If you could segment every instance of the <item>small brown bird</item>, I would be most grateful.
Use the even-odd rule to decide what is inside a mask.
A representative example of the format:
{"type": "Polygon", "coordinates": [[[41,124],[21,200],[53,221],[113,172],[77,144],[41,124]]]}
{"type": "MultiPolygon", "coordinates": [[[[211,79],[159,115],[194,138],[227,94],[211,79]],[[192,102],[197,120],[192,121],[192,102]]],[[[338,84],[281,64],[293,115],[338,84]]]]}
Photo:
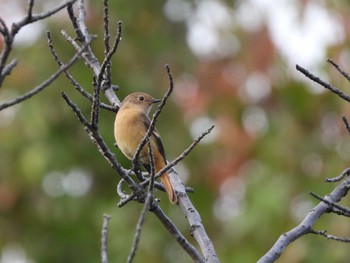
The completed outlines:
{"type": "MultiPolygon", "coordinates": [[[[145,93],[137,92],[129,95],[124,99],[116,116],[114,127],[114,134],[117,146],[128,159],[132,159],[140,142],[146,133],[150,125],[150,119],[148,116],[153,104],[161,101],[145,93]]],[[[150,140],[154,158],[155,171],[158,172],[166,165],[166,161],[164,148],[159,135],[155,129],[150,136],[150,140]]],[[[170,181],[168,173],[164,173],[160,178],[162,182],[171,203],[177,203],[177,197],[172,184],[170,181]]],[[[139,161],[150,174],[150,167],[151,169],[148,147],[147,143],[142,149],[139,156],[139,161]]]]}

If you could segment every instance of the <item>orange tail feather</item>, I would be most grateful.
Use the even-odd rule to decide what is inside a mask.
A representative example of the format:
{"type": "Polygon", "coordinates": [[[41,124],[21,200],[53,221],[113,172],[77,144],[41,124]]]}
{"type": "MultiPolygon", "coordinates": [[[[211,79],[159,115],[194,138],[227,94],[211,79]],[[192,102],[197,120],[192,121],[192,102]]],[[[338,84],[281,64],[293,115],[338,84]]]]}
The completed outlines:
{"type": "Polygon", "coordinates": [[[173,204],[177,203],[177,196],[173,187],[172,183],[170,182],[169,175],[166,173],[160,177],[161,181],[164,186],[166,192],[168,196],[170,202],[173,204]]]}

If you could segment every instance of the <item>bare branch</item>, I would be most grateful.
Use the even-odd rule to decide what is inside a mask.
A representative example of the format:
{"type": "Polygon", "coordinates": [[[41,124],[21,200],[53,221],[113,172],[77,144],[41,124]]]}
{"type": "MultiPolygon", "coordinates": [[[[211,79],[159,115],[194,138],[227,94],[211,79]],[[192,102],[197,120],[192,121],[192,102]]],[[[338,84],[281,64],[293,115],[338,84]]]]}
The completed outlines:
{"type": "Polygon", "coordinates": [[[5,78],[8,74],[9,76],[11,72],[14,67],[18,64],[18,60],[15,58],[16,59],[12,59],[11,62],[10,62],[6,65],[4,67],[1,73],[1,78],[5,78]]]}
{"type": "Polygon", "coordinates": [[[128,195],[124,192],[122,188],[124,183],[126,182],[122,179],[121,179],[117,185],[117,193],[120,197],[122,201],[123,200],[129,197],[131,195],[128,195]]]}
{"type": "Polygon", "coordinates": [[[328,83],[324,81],[318,77],[314,75],[304,68],[298,65],[296,65],[296,69],[302,73],[307,77],[313,81],[319,84],[325,88],[329,90],[337,95],[341,98],[349,102],[350,102],[350,96],[347,95],[337,88],[328,83]]]}
{"type": "Polygon", "coordinates": [[[68,63],[63,66],[40,85],[34,88],[30,91],[8,102],[6,102],[2,104],[0,104],[0,111],[4,109],[19,103],[29,98],[38,93],[50,85],[58,76],[72,65],[79,59],[81,52],[78,52],[70,59],[68,63]]]}
{"type": "Polygon", "coordinates": [[[31,23],[33,23],[37,21],[42,20],[53,15],[54,14],[65,8],[70,4],[72,4],[77,0],[71,0],[56,7],[50,10],[37,15],[33,15],[32,12],[33,4],[34,0],[29,0],[28,7],[27,16],[26,16],[21,20],[17,22],[12,24],[12,36],[13,36],[18,33],[19,30],[25,26],[31,23]]]}
{"type": "Polygon", "coordinates": [[[194,148],[204,137],[212,131],[215,126],[213,124],[209,129],[200,134],[187,149],[180,155],[171,162],[169,163],[164,167],[156,174],[156,178],[160,177],[162,174],[169,170],[186,157],[194,148]]]}
{"type": "Polygon", "coordinates": [[[28,1],[27,16],[30,20],[32,16],[32,11],[34,3],[34,0],[30,0],[28,1]]]}
{"type": "MultiPolygon", "coordinates": [[[[120,20],[118,23],[118,30],[117,35],[114,41],[113,47],[112,48],[105,57],[104,60],[101,65],[100,72],[98,76],[98,83],[102,83],[103,76],[105,73],[105,71],[106,67],[110,65],[110,62],[112,57],[115,53],[116,52],[122,37],[122,23],[120,20]]],[[[109,75],[110,77],[110,72],[106,75],[109,75]]]]}
{"type": "Polygon", "coordinates": [[[350,134],[350,125],[346,117],[344,116],[342,116],[342,119],[349,134],[350,134]]]}
{"type": "MultiPolygon", "coordinates": [[[[281,235],[274,245],[272,247],[263,257],[259,259],[258,263],[268,263],[273,262],[278,259],[283,252],[290,243],[302,236],[312,232],[312,227],[322,215],[330,211],[330,205],[324,202],[324,200],[321,202],[311,210],[300,224],[291,230],[281,235]]],[[[332,203],[336,203],[346,196],[350,188],[350,177],[347,177],[345,180],[338,184],[334,190],[327,196],[323,199],[332,203]]]]}
{"type": "Polygon", "coordinates": [[[158,204],[151,208],[151,212],[153,212],[165,227],[167,230],[179,244],[190,256],[193,260],[194,262],[198,263],[211,262],[209,263],[219,262],[217,261],[210,261],[210,259],[206,258],[206,260],[201,256],[193,245],[187,241],[187,240],[184,236],[178,229],[174,223],[170,220],[162,210],[158,204]]]}
{"type": "Polygon", "coordinates": [[[91,124],[93,128],[93,129],[97,130],[98,128],[99,115],[100,107],[99,108],[100,102],[100,86],[96,81],[96,79],[94,79],[93,86],[94,86],[94,90],[93,99],[91,107],[91,124]]]}
{"type": "MultiPolygon", "coordinates": [[[[206,135],[210,133],[215,126],[213,125],[207,130],[198,136],[189,147],[185,150],[176,158],[165,166],[159,171],[157,173],[155,177],[156,179],[160,177],[163,174],[168,171],[173,167],[187,156],[193,149],[206,135]]],[[[149,183],[149,179],[145,179],[140,185],[143,186],[149,183]]],[[[163,191],[165,190],[163,189],[162,189],[163,191]]]]}
{"type": "Polygon", "coordinates": [[[110,46],[109,41],[110,37],[109,30],[109,11],[108,0],[104,0],[104,14],[103,18],[104,24],[104,46],[105,44],[104,56],[106,57],[110,50],[110,46]]]}
{"type": "MultiPolygon", "coordinates": [[[[64,73],[73,86],[78,90],[81,94],[92,102],[93,100],[93,96],[79,85],[79,84],[69,72],[68,70],[65,70],[64,73]]],[[[48,42],[49,47],[50,51],[58,65],[61,67],[64,65],[62,61],[59,59],[58,55],[53,46],[53,43],[50,32],[47,32],[48,42]]],[[[101,102],[100,105],[101,108],[114,112],[118,111],[117,110],[116,107],[112,106],[106,104],[101,102]]]]}
{"type": "Polygon", "coordinates": [[[329,239],[342,242],[346,243],[350,243],[350,238],[340,237],[332,235],[328,235],[325,230],[319,231],[317,231],[313,229],[310,232],[310,233],[323,236],[324,237],[328,239],[329,239]]]}
{"type": "Polygon", "coordinates": [[[76,17],[74,13],[73,6],[74,5],[71,4],[67,5],[67,11],[69,15],[71,21],[76,34],[77,34],[77,40],[82,41],[80,42],[85,42],[84,36],[78,25],[77,17],[76,17]]]}
{"type": "Polygon", "coordinates": [[[317,199],[323,202],[324,202],[330,206],[330,210],[329,211],[335,212],[344,216],[350,217],[350,209],[347,208],[329,200],[318,195],[312,192],[310,192],[310,196],[311,195],[317,199]],[[338,210],[334,211],[332,210],[332,208],[336,208],[338,210]],[[342,213],[339,213],[340,212],[342,213]]]}
{"type": "Polygon", "coordinates": [[[350,168],[346,168],[340,175],[334,178],[327,178],[326,177],[325,182],[338,182],[342,180],[345,176],[349,176],[350,174],[350,168]]]}
{"type": "MultiPolygon", "coordinates": [[[[78,38],[82,43],[84,43],[93,36],[89,35],[87,27],[85,23],[85,13],[84,0],[78,0],[78,16],[75,15],[72,9],[69,10],[70,17],[76,32],[77,32],[78,38]]],[[[98,77],[102,71],[101,70],[101,66],[99,62],[93,52],[92,52],[90,47],[88,47],[85,52],[81,53],[86,65],[93,70],[95,77],[99,78],[98,77]]],[[[106,82],[103,86],[101,82],[97,83],[102,86],[102,90],[107,98],[113,106],[119,107],[120,101],[114,92],[114,85],[110,85],[110,87],[106,87],[106,82]]],[[[63,31],[62,33],[67,40],[79,51],[79,46],[74,39],[70,38],[67,33],[63,31]]]]}
{"type": "Polygon", "coordinates": [[[103,222],[101,234],[101,262],[104,263],[108,263],[108,248],[107,244],[108,236],[108,226],[111,216],[107,214],[104,214],[103,217],[103,222]]]}
{"type": "Polygon", "coordinates": [[[338,72],[342,74],[349,82],[350,80],[350,75],[343,70],[342,70],[340,66],[331,59],[328,59],[327,62],[328,62],[336,68],[338,72]]]}

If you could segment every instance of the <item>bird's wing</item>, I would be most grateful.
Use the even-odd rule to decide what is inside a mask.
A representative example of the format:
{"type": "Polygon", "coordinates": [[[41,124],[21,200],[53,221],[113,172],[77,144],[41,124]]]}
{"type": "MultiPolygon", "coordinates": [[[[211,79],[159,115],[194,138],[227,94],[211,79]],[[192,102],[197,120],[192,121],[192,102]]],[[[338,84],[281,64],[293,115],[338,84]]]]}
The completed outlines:
{"type": "MultiPolygon", "coordinates": [[[[152,132],[151,137],[153,136],[155,140],[156,145],[158,149],[158,150],[162,156],[165,164],[167,163],[166,161],[165,152],[160,136],[155,127],[154,130],[152,132]]],[[[144,125],[146,129],[147,131],[148,129],[151,121],[150,120],[148,117],[149,116],[144,115],[144,117],[142,119],[144,125]]]]}

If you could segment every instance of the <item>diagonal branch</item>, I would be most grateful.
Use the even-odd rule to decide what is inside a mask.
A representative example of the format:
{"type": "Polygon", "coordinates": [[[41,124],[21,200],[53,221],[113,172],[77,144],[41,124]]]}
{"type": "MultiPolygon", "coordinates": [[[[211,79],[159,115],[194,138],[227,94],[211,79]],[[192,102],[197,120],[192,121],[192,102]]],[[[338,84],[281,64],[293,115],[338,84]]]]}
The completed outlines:
{"type": "Polygon", "coordinates": [[[350,75],[343,70],[342,70],[340,66],[331,59],[328,59],[327,62],[328,62],[336,68],[338,72],[342,74],[349,82],[350,80],[350,75]]]}
{"type": "Polygon", "coordinates": [[[350,125],[346,117],[344,116],[342,116],[342,119],[345,125],[345,127],[349,134],[350,134],[350,125]]]}
{"type": "Polygon", "coordinates": [[[310,233],[323,236],[324,237],[328,239],[329,239],[342,242],[346,243],[350,243],[350,238],[341,237],[337,236],[331,235],[326,234],[326,231],[325,230],[321,231],[317,231],[312,229],[310,232],[310,233]]]}
{"type": "MultiPolygon", "coordinates": [[[[163,174],[168,171],[178,163],[184,159],[194,148],[206,135],[210,133],[215,126],[213,125],[207,130],[200,134],[192,143],[189,147],[182,152],[179,156],[169,163],[159,171],[157,173],[155,177],[156,179],[160,177],[163,174]]],[[[147,179],[140,184],[142,186],[143,186],[149,183],[149,179],[147,179]]]]}
{"type": "Polygon", "coordinates": [[[13,36],[18,33],[19,30],[25,26],[31,23],[33,23],[37,21],[42,20],[56,13],[65,8],[69,5],[74,3],[77,0],[71,0],[64,3],[50,10],[37,15],[33,15],[32,13],[33,3],[34,5],[34,0],[29,0],[28,5],[27,15],[21,20],[17,22],[12,24],[12,36],[13,36]]]}
{"type": "Polygon", "coordinates": [[[169,170],[185,158],[194,148],[202,139],[212,131],[215,126],[213,124],[211,127],[199,135],[187,149],[180,155],[171,162],[169,163],[157,173],[156,178],[160,177],[162,174],[169,170]]]}
{"type": "Polygon", "coordinates": [[[190,243],[187,240],[184,236],[178,229],[176,226],[167,216],[162,210],[158,204],[151,208],[151,212],[155,214],[155,215],[165,227],[167,230],[179,244],[190,256],[193,260],[194,262],[198,263],[211,262],[209,263],[219,262],[217,261],[210,261],[207,257],[205,261],[202,256],[198,253],[197,249],[190,243]]]}
{"type": "Polygon", "coordinates": [[[38,93],[47,87],[56,79],[57,79],[60,74],[66,70],[78,60],[82,52],[82,51],[77,53],[70,59],[68,63],[64,65],[57,71],[41,84],[28,92],[10,101],[0,104],[0,111],[4,109],[19,103],[29,98],[38,93]]]}
{"type": "Polygon", "coordinates": [[[326,199],[312,192],[310,192],[310,196],[311,195],[317,199],[329,205],[330,210],[328,211],[333,212],[337,212],[335,213],[340,214],[347,217],[350,217],[350,209],[347,208],[336,203],[326,199]],[[333,209],[336,209],[336,211],[333,211],[333,209]]]}
{"type": "MultiPolygon", "coordinates": [[[[291,230],[281,235],[272,247],[264,256],[259,259],[258,263],[268,263],[273,262],[278,259],[283,252],[290,243],[302,236],[313,232],[312,227],[322,215],[330,211],[330,205],[322,201],[309,212],[301,223],[297,226],[291,230]]],[[[328,195],[324,199],[332,203],[338,203],[342,198],[346,196],[350,188],[350,177],[347,177],[345,180],[338,184],[334,190],[328,195]]]]}
{"type": "Polygon", "coordinates": [[[350,96],[347,95],[337,88],[328,83],[324,81],[320,78],[314,75],[304,68],[298,65],[296,65],[296,69],[302,73],[307,77],[313,81],[319,84],[325,88],[329,90],[337,95],[341,98],[349,102],[350,102],[350,96]]]}
{"type": "MultiPolygon", "coordinates": [[[[80,85],[75,79],[69,72],[70,71],[66,70],[64,72],[65,75],[73,86],[77,89],[76,90],[80,92],[81,94],[92,102],[93,100],[93,96],[88,92],[80,86],[80,85]]],[[[62,61],[60,60],[58,55],[55,49],[54,48],[53,43],[50,32],[47,32],[48,43],[50,51],[58,65],[61,67],[64,65],[62,61]]],[[[106,104],[101,102],[100,105],[101,108],[114,112],[116,112],[116,107],[112,106],[106,104]]]]}

